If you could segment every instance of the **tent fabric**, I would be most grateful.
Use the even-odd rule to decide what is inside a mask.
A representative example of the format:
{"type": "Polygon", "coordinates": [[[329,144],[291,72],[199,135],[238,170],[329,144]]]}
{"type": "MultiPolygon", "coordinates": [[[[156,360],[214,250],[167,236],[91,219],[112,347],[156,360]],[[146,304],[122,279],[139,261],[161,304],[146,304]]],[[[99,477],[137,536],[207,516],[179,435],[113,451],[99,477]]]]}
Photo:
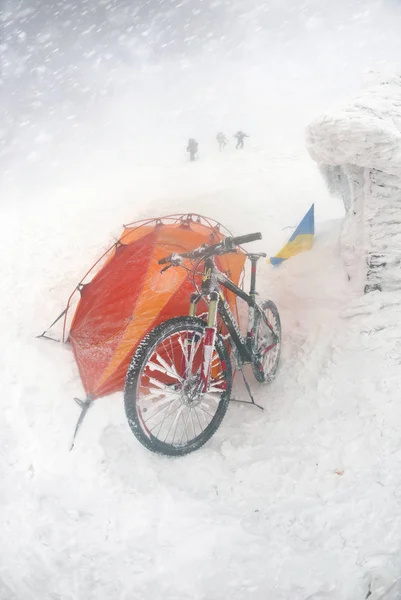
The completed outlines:
{"type": "Polygon", "coordinates": [[[310,250],[313,246],[314,236],[314,203],[312,205],[288,241],[276,256],[270,258],[269,262],[274,266],[278,266],[284,261],[302,252],[310,250]]]}
{"type": "MultiPolygon", "coordinates": [[[[84,281],[78,286],[80,297],[67,338],[71,344],[85,391],[92,399],[109,394],[123,389],[127,369],[137,345],[149,331],[160,323],[175,316],[188,314],[190,294],[194,291],[193,276],[182,268],[171,268],[162,274],[158,259],[175,252],[188,252],[205,243],[212,244],[222,240],[228,232],[223,233],[220,224],[200,216],[180,215],[141,223],[133,223],[125,227],[118,241],[105,256],[105,261],[88,283],[84,281]]],[[[238,285],[244,265],[246,255],[240,251],[235,254],[229,254],[216,258],[216,265],[238,285]]],[[[236,300],[233,294],[227,290],[226,297],[232,309],[236,310],[236,300]]],[[[194,278],[198,286],[201,282],[201,273],[194,278]]]]}

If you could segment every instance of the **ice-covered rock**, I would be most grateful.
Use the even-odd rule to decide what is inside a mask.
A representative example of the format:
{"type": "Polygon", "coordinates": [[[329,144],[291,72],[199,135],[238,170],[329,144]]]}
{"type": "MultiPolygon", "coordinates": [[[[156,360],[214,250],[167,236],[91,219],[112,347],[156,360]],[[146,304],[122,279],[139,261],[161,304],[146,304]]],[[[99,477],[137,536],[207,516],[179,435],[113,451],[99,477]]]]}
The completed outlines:
{"type": "MultiPolygon", "coordinates": [[[[342,248],[350,279],[356,284],[356,289],[389,291],[398,290],[401,286],[400,262],[401,258],[401,76],[375,76],[376,81],[350,102],[314,120],[307,129],[307,144],[310,155],[318,164],[332,192],[342,196],[347,213],[342,231],[342,248]]],[[[370,84],[374,74],[370,74],[370,84]]]]}

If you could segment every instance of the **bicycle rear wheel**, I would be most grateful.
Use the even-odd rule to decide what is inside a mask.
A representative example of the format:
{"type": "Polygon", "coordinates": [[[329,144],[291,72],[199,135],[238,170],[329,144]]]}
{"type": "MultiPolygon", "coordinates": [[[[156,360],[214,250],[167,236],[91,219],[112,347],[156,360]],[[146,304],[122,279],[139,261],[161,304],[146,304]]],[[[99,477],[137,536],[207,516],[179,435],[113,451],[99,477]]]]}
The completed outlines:
{"type": "Polygon", "coordinates": [[[257,380],[262,383],[266,383],[270,382],[275,378],[279,364],[281,349],[281,326],[280,317],[276,305],[271,301],[264,301],[260,307],[261,311],[255,309],[255,315],[253,345],[253,351],[255,358],[252,364],[254,375],[257,380]]]}
{"type": "Polygon", "coordinates": [[[124,395],[126,413],[130,427],[137,439],[149,450],[167,455],[180,456],[198,449],[216,432],[227,410],[232,384],[232,374],[230,358],[226,346],[218,334],[212,356],[212,365],[210,383],[206,393],[201,392],[200,371],[203,354],[203,345],[205,322],[197,317],[177,317],[163,323],[150,332],[140,344],[132,360],[127,373],[124,395]]]}

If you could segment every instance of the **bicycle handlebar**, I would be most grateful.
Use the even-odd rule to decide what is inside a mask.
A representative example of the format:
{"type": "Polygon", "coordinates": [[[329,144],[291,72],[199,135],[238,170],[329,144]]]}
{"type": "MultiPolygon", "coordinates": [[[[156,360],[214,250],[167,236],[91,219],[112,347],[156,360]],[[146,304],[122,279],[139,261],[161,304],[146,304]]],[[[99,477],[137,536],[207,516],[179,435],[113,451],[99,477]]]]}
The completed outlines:
{"type": "Polygon", "coordinates": [[[157,261],[161,265],[171,263],[171,266],[178,266],[182,259],[188,258],[192,260],[203,259],[215,255],[219,255],[235,251],[236,246],[262,239],[262,234],[259,232],[253,233],[235,237],[227,237],[219,243],[209,246],[203,245],[190,252],[180,254],[174,253],[157,261]]]}
{"type": "Polygon", "coordinates": [[[262,239],[262,235],[259,231],[255,233],[247,234],[244,235],[231,238],[232,240],[233,245],[238,246],[255,241],[260,240],[262,239]]]}

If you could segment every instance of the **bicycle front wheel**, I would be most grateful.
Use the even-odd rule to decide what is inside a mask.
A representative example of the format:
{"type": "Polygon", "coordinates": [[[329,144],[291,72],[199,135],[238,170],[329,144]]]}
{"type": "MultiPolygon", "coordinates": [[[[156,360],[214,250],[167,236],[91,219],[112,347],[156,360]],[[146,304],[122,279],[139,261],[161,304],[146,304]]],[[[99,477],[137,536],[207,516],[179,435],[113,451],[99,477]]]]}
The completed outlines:
{"type": "Polygon", "coordinates": [[[134,355],[127,373],[124,395],[126,415],[131,429],[138,440],[149,450],[167,455],[178,456],[186,454],[199,448],[216,432],[227,410],[232,386],[232,374],[230,358],[226,347],[221,337],[217,334],[212,356],[211,376],[207,391],[203,393],[200,379],[200,375],[203,353],[205,322],[197,317],[176,317],[159,325],[144,338],[134,355]]]}

